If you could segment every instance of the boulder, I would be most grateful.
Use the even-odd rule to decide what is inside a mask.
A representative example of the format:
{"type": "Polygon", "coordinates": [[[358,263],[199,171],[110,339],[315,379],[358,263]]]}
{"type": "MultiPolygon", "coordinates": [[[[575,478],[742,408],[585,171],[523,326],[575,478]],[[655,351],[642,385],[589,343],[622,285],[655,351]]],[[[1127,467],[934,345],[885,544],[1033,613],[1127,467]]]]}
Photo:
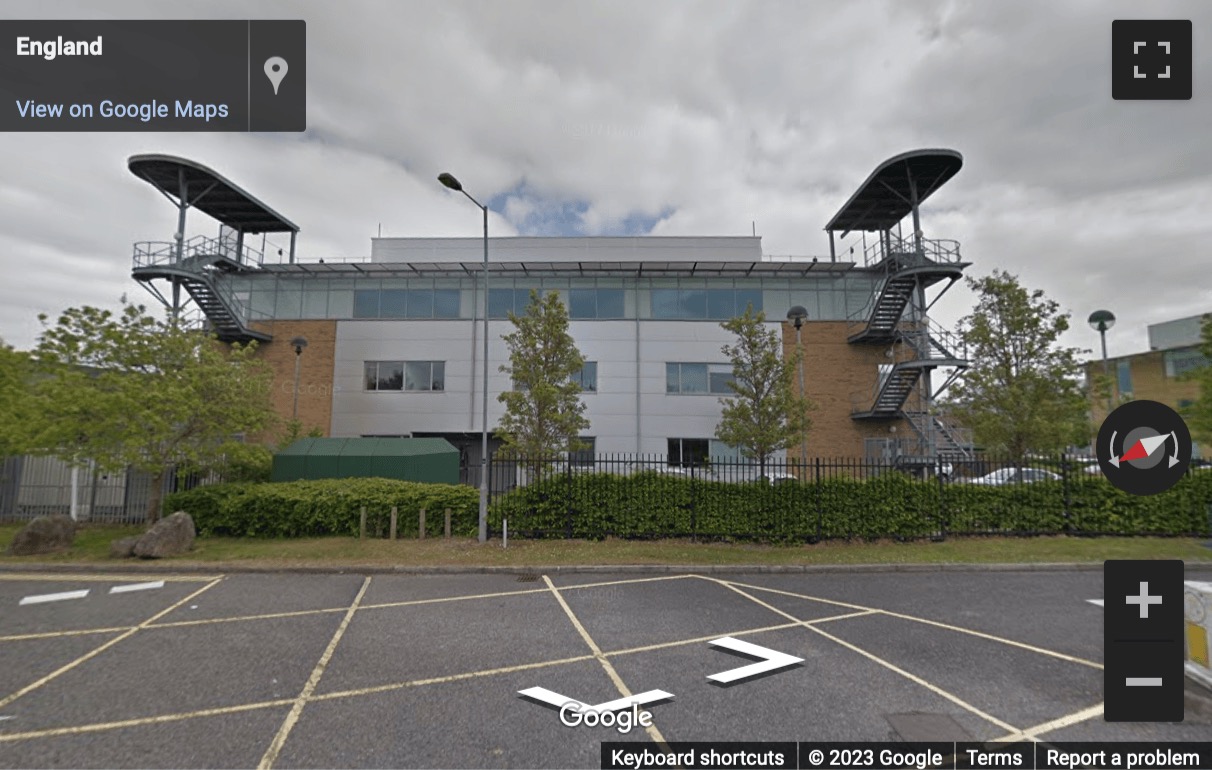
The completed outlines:
{"type": "Polygon", "coordinates": [[[8,550],[9,555],[27,555],[48,553],[69,548],[74,540],[76,524],[69,516],[62,514],[37,517],[17,533],[8,550]]]}
{"type": "Polygon", "coordinates": [[[137,536],[119,539],[111,542],[110,551],[110,557],[119,559],[133,557],[135,546],[139,539],[137,536]]]}
{"type": "Polygon", "coordinates": [[[161,558],[178,555],[187,552],[192,548],[196,533],[195,527],[191,517],[183,511],[179,511],[155,523],[148,531],[138,538],[133,550],[135,556],[143,558],[161,558]]]}

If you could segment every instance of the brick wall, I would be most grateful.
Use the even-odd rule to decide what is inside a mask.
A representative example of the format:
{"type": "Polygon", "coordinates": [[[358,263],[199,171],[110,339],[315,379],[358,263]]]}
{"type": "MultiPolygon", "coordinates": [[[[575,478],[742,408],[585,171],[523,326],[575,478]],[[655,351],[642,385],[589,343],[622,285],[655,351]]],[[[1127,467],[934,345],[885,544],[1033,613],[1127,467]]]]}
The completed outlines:
{"type": "MultiPolygon", "coordinates": [[[[847,344],[848,326],[847,322],[821,322],[807,321],[801,331],[804,349],[804,374],[806,395],[818,407],[810,415],[813,424],[808,434],[808,457],[863,457],[865,453],[864,439],[868,437],[889,438],[905,438],[913,435],[911,427],[902,419],[883,421],[858,421],[851,419],[853,393],[861,392],[868,395],[866,406],[872,401],[879,364],[892,363],[885,355],[888,345],[847,344]],[[890,427],[896,427],[896,433],[889,432],[890,427]]],[[[796,331],[792,323],[783,323],[783,342],[786,353],[793,353],[796,345],[796,331]]],[[[789,459],[799,458],[801,452],[798,444],[788,450],[789,459]]],[[[798,375],[795,382],[798,391],[798,375]]]]}
{"type": "MultiPolygon", "coordinates": [[[[1109,359],[1108,366],[1113,399],[1118,399],[1118,363],[1123,360],[1129,360],[1132,387],[1131,398],[1138,400],[1151,400],[1165,404],[1178,411],[1182,401],[1198,399],[1199,393],[1199,383],[1165,376],[1164,351],[1151,351],[1131,356],[1109,359]]],[[[1091,408],[1095,427],[1100,426],[1107,414],[1105,397],[1095,398],[1091,408]]],[[[1103,371],[1102,360],[1087,363],[1087,375],[1091,378],[1102,376],[1103,371]]]]}
{"type": "Polygon", "coordinates": [[[309,342],[299,358],[299,381],[298,414],[304,434],[317,427],[326,435],[330,434],[331,425],[336,325],[335,320],[282,320],[254,324],[255,328],[273,335],[273,341],[259,344],[258,356],[267,362],[273,370],[274,378],[271,401],[282,422],[281,426],[267,435],[255,437],[263,441],[275,441],[292,417],[296,354],[290,340],[300,335],[309,342]]]}

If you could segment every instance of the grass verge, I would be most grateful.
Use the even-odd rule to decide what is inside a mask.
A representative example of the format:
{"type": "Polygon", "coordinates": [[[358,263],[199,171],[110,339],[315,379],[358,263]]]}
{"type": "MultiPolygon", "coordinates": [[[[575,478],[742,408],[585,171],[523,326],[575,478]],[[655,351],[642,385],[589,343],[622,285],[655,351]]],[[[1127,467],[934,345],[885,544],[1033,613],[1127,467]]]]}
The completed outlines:
{"type": "MultiPolygon", "coordinates": [[[[1212,562],[1212,551],[1203,540],[1186,538],[1087,538],[1051,536],[1028,538],[952,538],[942,542],[852,542],[832,541],[814,545],[780,546],[688,542],[681,540],[649,541],[608,540],[600,542],[551,540],[547,541],[511,540],[507,549],[498,540],[482,545],[470,539],[386,540],[333,537],[280,540],[228,538],[199,538],[191,554],[165,561],[172,563],[199,563],[265,567],[420,566],[502,566],[623,565],[662,564],[685,566],[734,565],[1013,563],[1094,563],[1109,559],[1182,559],[1188,562],[1212,562]]],[[[87,526],[79,528],[73,548],[59,553],[26,557],[0,556],[0,565],[34,562],[64,564],[127,563],[108,558],[110,540],[138,534],[142,528],[87,526]]],[[[6,548],[21,525],[0,525],[0,554],[6,548]]]]}

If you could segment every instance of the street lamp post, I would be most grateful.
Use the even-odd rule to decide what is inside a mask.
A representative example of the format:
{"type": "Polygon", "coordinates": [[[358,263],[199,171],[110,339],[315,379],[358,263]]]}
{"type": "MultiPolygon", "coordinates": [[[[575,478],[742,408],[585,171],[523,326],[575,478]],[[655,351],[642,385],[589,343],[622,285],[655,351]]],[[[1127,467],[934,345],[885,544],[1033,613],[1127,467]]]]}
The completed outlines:
{"type": "MultiPolygon", "coordinates": [[[[1115,325],[1116,317],[1108,310],[1097,310],[1088,317],[1088,324],[1094,329],[1100,333],[1103,370],[1110,386],[1110,376],[1106,342],[1106,332],[1115,325]]],[[[1107,410],[1108,416],[1113,409],[1113,398],[1112,391],[1109,385],[1107,410]]]]}
{"type": "Polygon", "coordinates": [[[484,302],[483,325],[483,376],[481,464],[478,538],[480,543],[487,542],[488,476],[488,378],[489,374],[488,359],[489,352],[488,299],[489,284],[488,261],[488,207],[482,204],[464,190],[460,182],[450,173],[441,173],[437,179],[448,188],[462,193],[483,212],[483,292],[484,302]]]}
{"type": "Polygon", "coordinates": [[[289,343],[293,346],[296,355],[294,377],[292,421],[297,421],[300,377],[300,365],[303,349],[307,347],[308,341],[303,336],[297,336],[289,343]]]}
{"type": "MultiPolygon", "coordinates": [[[[805,387],[804,370],[805,364],[801,336],[801,329],[808,315],[806,309],[801,306],[793,306],[788,312],[787,317],[794,325],[796,331],[797,349],[800,355],[799,376],[799,387],[801,400],[805,397],[805,387]]],[[[806,473],[807,451],[807,442],[806,431],[802,431],[801,442],[801,461],[806,473]]]]}

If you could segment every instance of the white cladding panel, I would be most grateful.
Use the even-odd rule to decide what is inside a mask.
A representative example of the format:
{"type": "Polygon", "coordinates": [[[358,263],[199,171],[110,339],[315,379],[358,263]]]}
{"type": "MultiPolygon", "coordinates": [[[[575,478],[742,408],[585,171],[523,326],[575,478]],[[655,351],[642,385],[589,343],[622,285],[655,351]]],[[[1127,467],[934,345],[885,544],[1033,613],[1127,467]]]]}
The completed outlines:
{"type": "MultiPolygon", "coordinates": [[[[478,432],[480,428],[481,375],[479,323],[467,320],[338,321],[335,357],[332,435],[340,437],[407,434],[418,432],[478,432]],[[444,392],[365,391],[364,381],[365,361],[444,361],[445,367],[444,392]]],[[[664,321],[572,321],[569,329],[587,361],[597,361],[597,391],[582,395],[591,428],[584,434],[595,436],[597,452],[666,452],[668,438],[709,438],[714,435],[721,408],[718,395],[666,394],[666,362],[728,363],[720,348],[734,338],[716,322],[664,321]]],[[[507,322],[490,321],[490,424],[496,425],[504,411],[495,395],[511,386],[509,376],[497,370],[506,360],[507,348],[500,336],[513,329],[507,322]]]]}
{"type": "MultiPolygon", "coordinates": [[[[490,261],[494,263],[566,261],[600,262],[727,261],[741,262],[758,261],[762,258],[760,237],[597,237],[585,238],[533,237],[489,238],[490,261]]],[[[415,263],[482,262],[484,254],[483,238],[372,238],[371,261],[383,263],[415,263]]]]}

